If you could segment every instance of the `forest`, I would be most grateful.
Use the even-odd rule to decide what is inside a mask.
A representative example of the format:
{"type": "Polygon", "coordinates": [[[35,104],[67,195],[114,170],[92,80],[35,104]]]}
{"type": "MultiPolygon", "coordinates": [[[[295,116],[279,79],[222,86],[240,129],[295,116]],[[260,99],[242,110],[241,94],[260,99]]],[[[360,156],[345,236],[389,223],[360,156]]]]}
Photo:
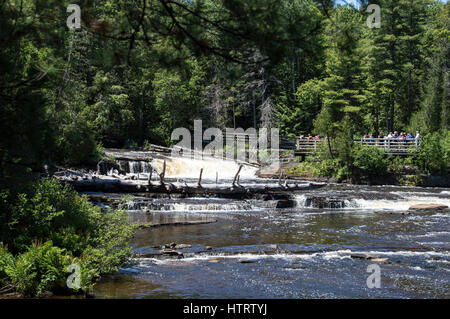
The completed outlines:
{"type": "MultiPolygon", "coordinates": [[[[171,132],[181,126],[192,130],[195,119],[202,119],[204,127],[233,128],[279,128],[281,136],[295,136],[310,133],[328,137],[337,143],[339,165],[328,174],[351,174],[349,167],[368,156],[382,162],[377,153],[355,154],[347,142],[369,134],[384,136],[393,131],[420,133],[429,144],[414,162],[428,172],[447,174],[450,155],[450,87],[449,70],[450,5],[444,0],[377,0],[381,13],[380,28],[369,27],[367,21],[372,13],[366,10],[371,1],[295,0],[30,0],[0,0],[0,105],[1,109],[0,162],[0,286],[34,295],[62,286],[60,272],[53,273],[43,266],[52,264],[55,256],[65,256],[58,260],[58,267],[67,267],[75,257],[83,264],[83,289],[88,289],[97,275],[115,270],[130,255],[126,243],[132,232],[132,227],[121,222],[124,217],[119,211],[105,218],[83,198],[48,178],[38,182],[32,180],[52,165],[83,167],[95,165],[102,156],[104,148],[135,148],[152,144],[172,146],[171,132]],[[68,5],[77,3],[81,9],[81,28],[68,29],[68,5]],[[115,242],[106,242],[113,235],[115,242]]],[[[377,174],[376,164],[371,173],[377,174]]]]}

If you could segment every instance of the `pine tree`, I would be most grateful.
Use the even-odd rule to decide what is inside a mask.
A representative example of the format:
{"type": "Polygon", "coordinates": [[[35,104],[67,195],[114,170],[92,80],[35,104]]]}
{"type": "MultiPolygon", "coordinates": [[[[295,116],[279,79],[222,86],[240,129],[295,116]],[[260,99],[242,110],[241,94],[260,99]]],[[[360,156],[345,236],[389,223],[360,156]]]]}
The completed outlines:
{"type": "Polygon", "coordinates": [[[361,59],[358,52],[358,45],[361,35],[362,21],[362,17],[350,8],[345,6],[335,9],[332,19],[328,24],[326,31],[328,44],[326,68],[327,76],[324,81],[324,88],[323,107],[315,122],[315,128],[318,133],[334,136],[342,121],[347,118],[352,121],[353,129],[359,126],[360,118],[361,104],[364,98],[361,93],[361,59]]]}
{"type": "Polygon", "coordinates": [[[366,61],[370,64],[367,68],[367,84],[371,97],[371,106],[377,122],[376,127],[381,126],[377,123],[384,121],[386,131],[393,131],[407,125],[414,111],[418,109],[420,90],[420,79],[422,67],[422,47],[420,42],[423,32],[423,26],[427,11],[426,0],[402,0],[396,1],[384,0],[379,2],[381,9],[381,28],[377,29],[366,30],[365,35],[371,37],[367,42],[370,46],[368,59],[366,61]]]}
{"type": "Polygon", "coordinates": [[[450,54],[450,44],[449,40],[450,32],[450,4],[443,4],[437,3],[430,9],[431,13],[424,40],[424,45],[426,52],[423,82],[423,97],[420,112],[416,113],[411,124],[412,130],[420,130],[424,133],[431,133],[440,131],[444,133],[450,129],[450,78],[449,80],[450,66],[449,62],[450,54]]]}

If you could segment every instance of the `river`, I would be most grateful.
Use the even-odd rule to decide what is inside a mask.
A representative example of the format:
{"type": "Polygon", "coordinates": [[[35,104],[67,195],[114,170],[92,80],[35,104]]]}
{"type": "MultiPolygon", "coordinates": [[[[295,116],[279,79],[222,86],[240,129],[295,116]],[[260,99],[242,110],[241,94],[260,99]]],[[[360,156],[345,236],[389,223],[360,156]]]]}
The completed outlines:
{"type": "MultiPolygon", "coordinates": [[[[448,189],[383,186],[360,186],[331,184],[319,190],[288,194],[293,204],[288,208],[276,208],[271,201],[260,199],[238,200],[219,198],[166,198],[159,196],[139,195],[127,205],[130,220],[139,223],[165,224],[175,222],[200,221],[204,224],[153,227],[139,230],[133,240],[133,248],[140,257],[121,269],[119,274],[102,279],[95,287],[96,298],[450,298],[450,215],[448,211],[408,212],[409,206],[419,203],[437,203],[450,206],[450,193],[448,189]],[[374,264],[379,265],[381,288],[369,288],[367,282],[369,276],[368,267],[374,264]]],[[[246,176],[246,182],[265,183],[269,181],[246,176]]],[[[215,172],[211,171],[209,178],[214,179],[215,172]]],[[[109,194],[116,199],[121,194],[109,194]]],[[[173,172],[182,178],[180,171],[173,172]]],[[[225,179],[220,183],[230,182],[225,179]]]]}

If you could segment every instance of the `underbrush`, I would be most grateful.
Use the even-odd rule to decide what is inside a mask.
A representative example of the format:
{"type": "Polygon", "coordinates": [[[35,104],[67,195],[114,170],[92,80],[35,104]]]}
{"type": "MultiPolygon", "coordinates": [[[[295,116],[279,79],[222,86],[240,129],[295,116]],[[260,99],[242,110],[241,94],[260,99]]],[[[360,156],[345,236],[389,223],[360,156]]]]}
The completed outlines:
{"type": "Polygon", "coordinates": [[[112,211],[104,214],[100,208],[91,204],[86,196],[79,196],[75,191],[53,179],[47,178],[34,184],[27,193],[12,194],[7,190],[0,192],[0,208],[2,213],[0,217],[0,279],[0,290],[14,290],[25,296],[38,296],[47,291],[59,294],[69,294],[90,291],[98,278],[102,275],[116,272],[133,255],[129,243],[133,235],[135,227],[128,222],[126,213],[122,211],[112,211]],[[79,283],[74,285],[68,284],[69,269],[79,269],[72,278],[79,283]]]}

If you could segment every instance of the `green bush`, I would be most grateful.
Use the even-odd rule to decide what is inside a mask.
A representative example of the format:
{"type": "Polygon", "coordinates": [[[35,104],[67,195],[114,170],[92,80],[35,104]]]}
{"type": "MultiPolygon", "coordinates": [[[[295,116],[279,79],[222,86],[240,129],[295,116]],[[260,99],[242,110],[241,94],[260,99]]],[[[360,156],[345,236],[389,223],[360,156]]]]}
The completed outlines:
{"type": "Polygon", "coordinates": [[[401,176],[404,171],[405,167],[410,166],[408,167],[413,167],[414,171],[415,170],[415,166],[413,166],[413,162],[411,157],[395,156],[389,158],[388,171],[391,174],[398,177],[401,176]]]}
{"type": "Polygon", "coordinates": [[[353,148],[352,154],[353,160],[353,165],[356,172],[361,175],[369,178],[377,176],[383,176],[387,175],[388,171],[389,162],[390,162],[389,158],[386,156],[384,151],[376,147],[368,146],[364,146],[359,144],[355,144],[353,148]]]}
{"type": "Polygon", "coordinates": [[[75,191],[53,179],[47,178],[40,182],[36,183],[27,194],[18,194],[14,196],[6,191],[0,193],[0,208],[2,212],[0,216],[0,242],[8,246],[10,252],[17,257],[12,264],[10,255],[2,245],[0,251],[0,279],[7,277],[7,281],[16,287],[18,291],[26,295],[37,295],[46,290],[58,291],[65,287],[65,281],[68,275],[65,270],[69,264],[76,262],[81,268],[82,291],[92,287],[99,275],[113,273],[132,256],[132,251],[129,246],[129,242],[134,232],[135,227],[128,222],[126,213],[121,211],[102,213],[99,207],[92,205],[85,196],[79,196],[75,191]],[[42,246],[36,242],[46,242],[42,246]]]}
{"type": "Polygon", "coordinates": [[[446,132],[445,136],[438,133],[428,134],[423,137],[417,150],[413,155],[414,162],[423,173],[448,175],[448,170],[450,163],[450,132],[446,132]]]}
{"type": "Polygon", "coordinates": [[[1,287],[5,285],[9,282],[7,272],[6,274],[6,269],[15,263],[15,260],[12,254],[7,251],[6,247],[1,243],[0,244],[0,287],[1,287]]]}
{"type": "Polygon", "coordinates": [[[56,155],[56,158],[63,163],[71,165],[75,165],[96,163],[101,158],[103,151],[102,146],[95,141],[95,131],[93,125],[86,120],[83,116],[75,117],[71,123],[62,126],[62,129],[57,139],[57,143],[58,151],[56,155]]]}
{"type": "Polygon", "coordinates": [[[53,246],[51,240],[43,244],[36,242],[31,245],[26,252],[18,256],[14,263],[9,263],[6,268],[6,273],[10,279],[11,284],[15,286],[16,290],[24,296],[38,296],[47,291],[59,292],[64,290],[68,290],[66,283],[67,277],[66,271],[68,266],[73,263],[74,258],[66,253],[65,250],[53,246]]]}
{"type": "Polygon", "coordinates": [[[51,241],[57,246],[65,249],[78,256],[92,241],[91,234],[96,231],[98,221],[101,217],[101,210],[89,203],[87,197],[80,196],[68,186],[62,186],[57,180],[47,178],[33,185],[32,190],[27,194],[19,194],[15,197],[3,193],[3,197],[8,196],[9,207],[2,210],[9,212],[0,216],[2,231],[0,235],[0,241],[8,245],[10,251],[14,253],[23,251],[35,240],[51,241]]]}

